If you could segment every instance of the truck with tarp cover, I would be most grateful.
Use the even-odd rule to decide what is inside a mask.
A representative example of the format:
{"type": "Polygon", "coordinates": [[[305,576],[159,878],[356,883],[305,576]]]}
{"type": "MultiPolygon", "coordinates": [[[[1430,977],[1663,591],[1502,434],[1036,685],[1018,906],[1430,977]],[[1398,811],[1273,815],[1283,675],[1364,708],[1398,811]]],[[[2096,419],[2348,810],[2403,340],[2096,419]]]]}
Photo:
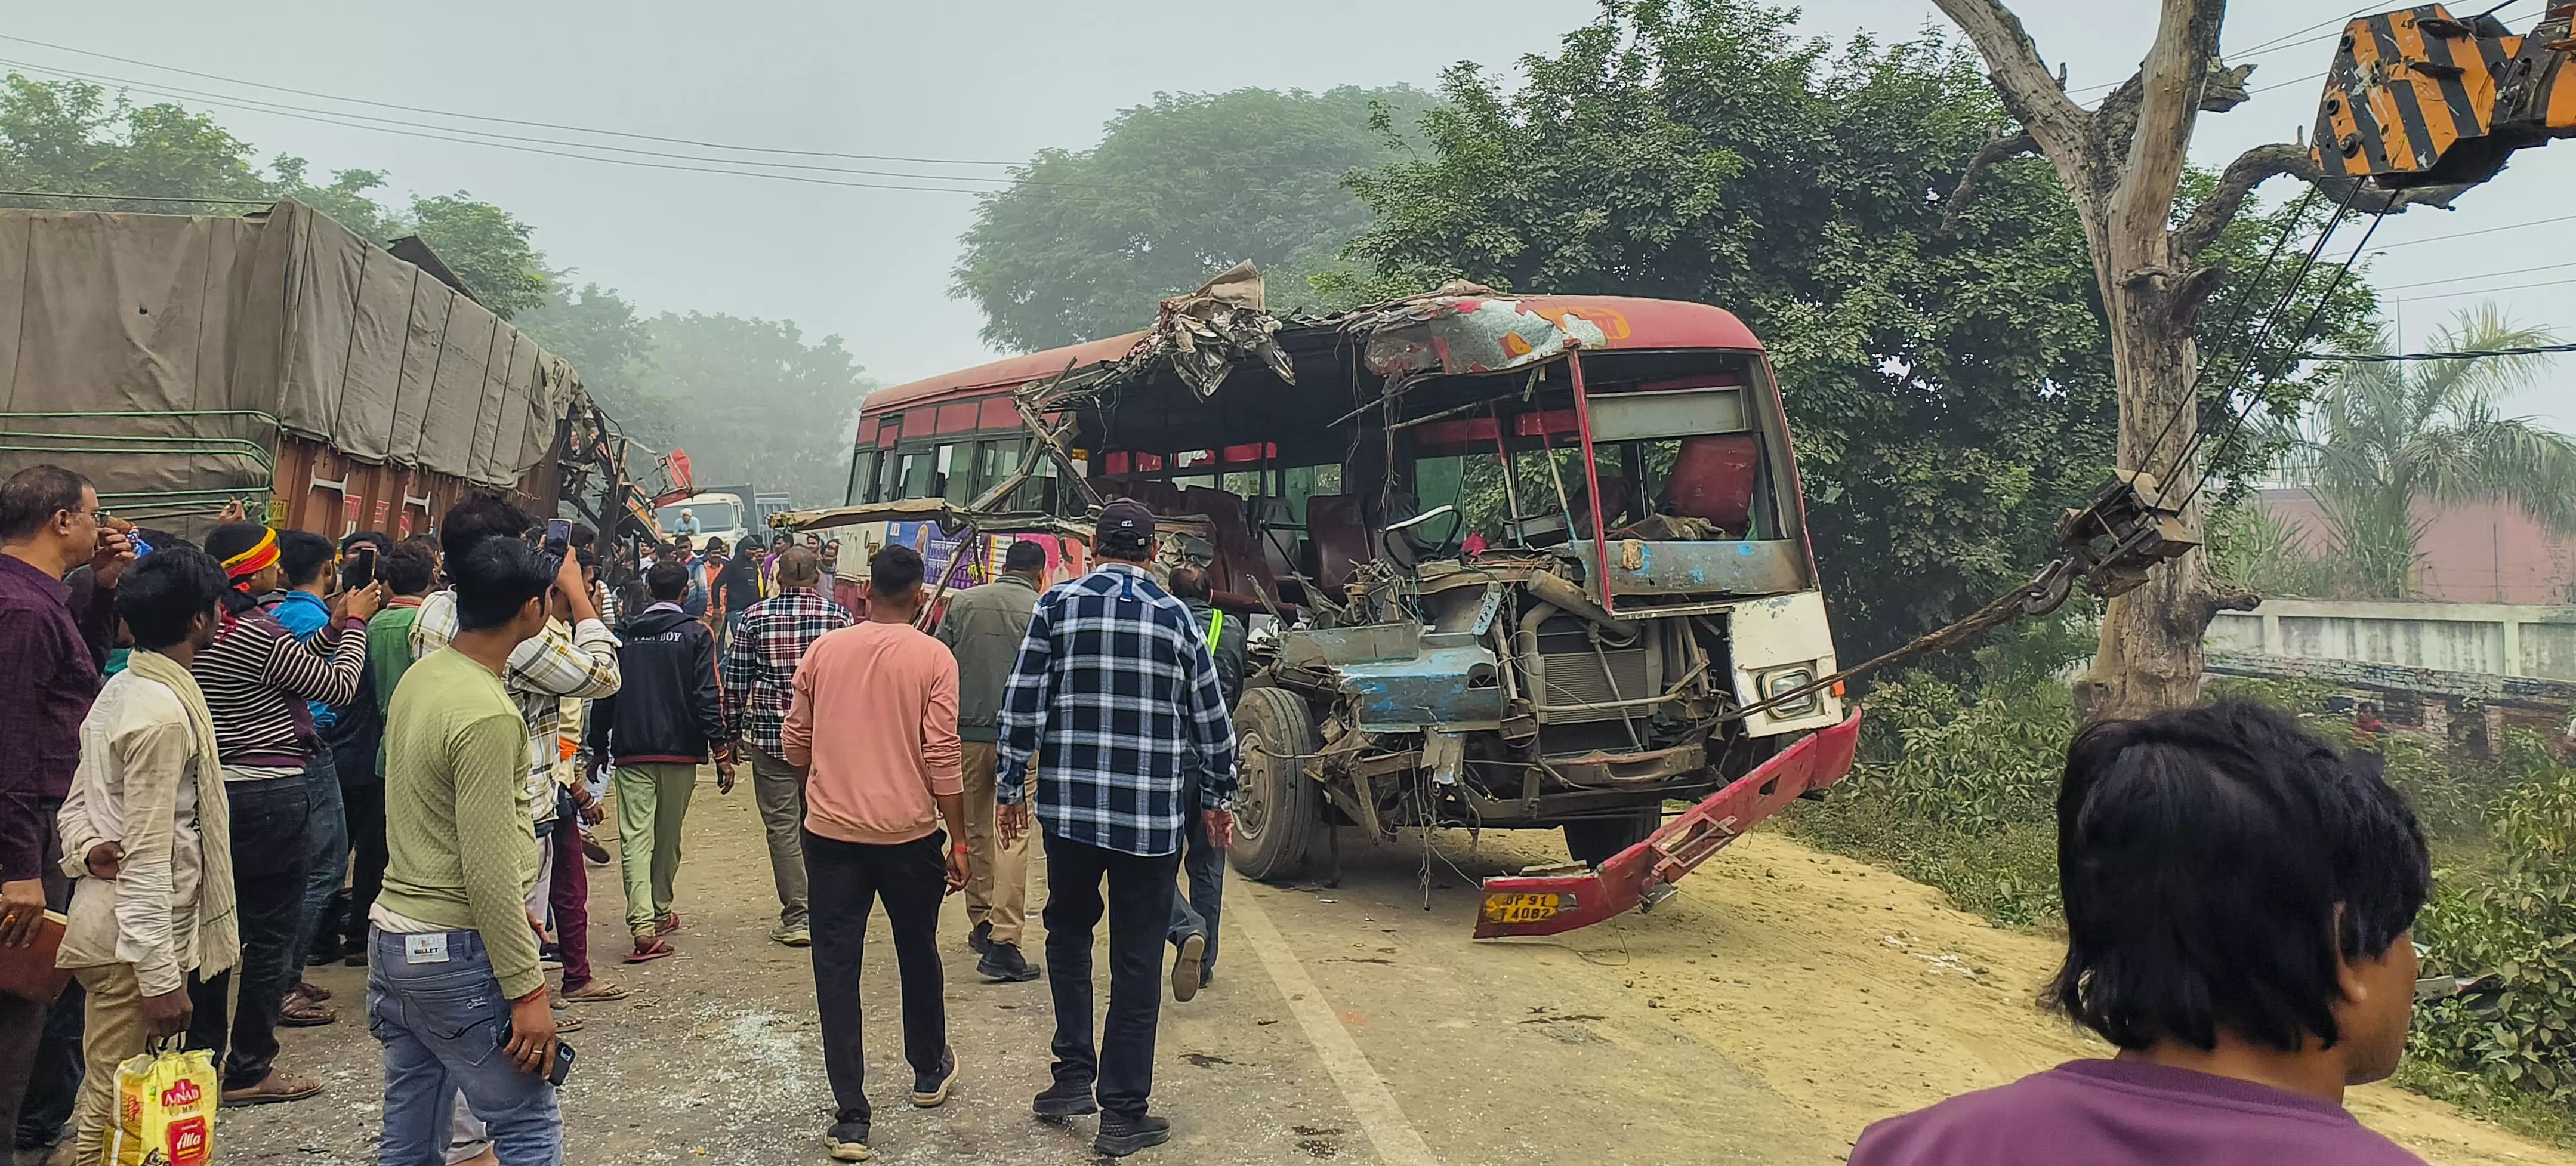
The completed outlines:
{"type": "MultiPolygon", "coordinates": [[[[1710,305],[1604,296],[1508,296],[1465,285],[1328,317],[1267,313],[1258,274],[1246,266],[1164,306],[1152,329],[881,390],[864,402],[847,506],[781,518],[796,528],[936,521],[949,538],[1082,536],[1103,499],[1136,498],[1161,516],[1161,565],[1205,564],[1218,603],[1265,625],[1235,718],[1243,749],[1233,864],[1247,876],[1278,879],[1299,870],[1328,823],[1391,839],[1435,827],[1563,829],[1576,866],[1488,880],[1479,935],[1536,934],[1575,928],[1669,895],[1673,881],[1793,798],[1816,795],[1850,769],[1859,715],[1845,704],[1779,393],[1761,342],[1732,314],[1710,305]]],[[[978,555],[959,555],[940,586],[969,584],[978,555]]]]}
{"type": "Polygon", "coordinates": [[[37,463],[62,464],[91,478],[105,508],[134,523],[199,538],[225,503],[238,501],[273,525],[337,537],[367,528],[405,535],[428,531],[440,513],[470,489],[505,490],[542,515],[567,502],[603,530],[615,530],[629,504],[622,436],[584,393],[575,369],[434,271],[370,243],[315,209],[290,199],[250,215],[187,215],[0,209],[0,475],[37,463]]]}

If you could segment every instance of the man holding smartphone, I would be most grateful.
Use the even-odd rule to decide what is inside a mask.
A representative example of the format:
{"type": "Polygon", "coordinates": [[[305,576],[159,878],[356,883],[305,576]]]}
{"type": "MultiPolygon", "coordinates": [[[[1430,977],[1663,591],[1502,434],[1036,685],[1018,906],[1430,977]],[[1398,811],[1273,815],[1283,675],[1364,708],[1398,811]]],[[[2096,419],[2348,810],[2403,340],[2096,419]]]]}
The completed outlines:
{"type": "Polygon", "coordinates": [[[457,630],[445,646],[409,667],[388,711],[386,786],[389,864],[372,916],[375,927],[369,977],[370,1028],[384,1045],[385,1101],[381,1162],[436,1163],[450,1142],[452,1103],[459,1093],[485,1127],[501,1166],[559,1166],[562,1154],[561,1120],[554,1089],[545,1078],[557,1054],[554,1020],[525,903],[537,881],[537,846],[528,805],[526,727],[504,681],[515,650],[547,628],[550,577],[535,548],[512,538],[486,538],[450,564],[457,630]]]}

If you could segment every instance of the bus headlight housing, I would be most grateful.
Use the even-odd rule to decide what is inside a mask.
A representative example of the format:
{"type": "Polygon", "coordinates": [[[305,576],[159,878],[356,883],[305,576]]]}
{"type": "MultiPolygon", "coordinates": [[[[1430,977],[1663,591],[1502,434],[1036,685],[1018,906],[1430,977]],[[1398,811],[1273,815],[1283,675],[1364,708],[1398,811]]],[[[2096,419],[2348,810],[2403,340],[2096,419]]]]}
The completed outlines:
{"type": "MultiPolygon", "coordinates": [[[[1757,675],[1758,691],[1764,701],[1814,684],[1815,676],[1812,666],[1803,664],[1765,670],[1757,675]]],[[[1809,692],[1769,708],[1766,714],[1775,719],[1794,719],[1815,714],[1821,709],[1822,690],[1809,692]]]]}

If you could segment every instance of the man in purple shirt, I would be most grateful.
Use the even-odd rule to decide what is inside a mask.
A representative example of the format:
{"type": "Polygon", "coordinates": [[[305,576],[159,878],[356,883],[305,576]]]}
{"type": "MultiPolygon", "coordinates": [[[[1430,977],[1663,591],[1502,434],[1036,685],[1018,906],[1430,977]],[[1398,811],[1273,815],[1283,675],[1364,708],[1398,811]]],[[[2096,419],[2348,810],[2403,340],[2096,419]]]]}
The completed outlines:
{"type": "MultiPolygon", "coordinates": [[[[101,669],[113,642],[115,585],[133,555],[125,537],[102,526],[96,492],[86,478],[59,467],[39,464],[0,482],[0,743],[0,884],[0,944],[21,946],[34,941],[45,911],[67,906],[70,885],[59,869],[56,815],[78,763],[80,726],[101,686],[101,669]],[[95,578],[82,611],[73,611],[63,576],[86,564],[95,578]]],[[[14,1137],[48,1006],[0,992],[0,1134],[14,1137]]]]}
{"type": "Polygon", "coordinates": [[[2341,1105],[2346,1087],[2388,1077],[2404,1052],[2418,967],[2410,928],[2430,889],[2429,853],[2410,806],[2380,778],[2376,757],[2339,753],[2279,713],[2244,701],[2090,726],[2071,744],[2059,800],[2059,862],[2070,949],[2050,993],[2057,1008],[2122,1050],[2111,1060],[2082,1060],[1874,1125],[1855,1144],[1849,1166],[2252,1166],[2301,1161],[2356,1166],[2422,1166],[2421,1159],[2359,1124],[2341,1105]]]}

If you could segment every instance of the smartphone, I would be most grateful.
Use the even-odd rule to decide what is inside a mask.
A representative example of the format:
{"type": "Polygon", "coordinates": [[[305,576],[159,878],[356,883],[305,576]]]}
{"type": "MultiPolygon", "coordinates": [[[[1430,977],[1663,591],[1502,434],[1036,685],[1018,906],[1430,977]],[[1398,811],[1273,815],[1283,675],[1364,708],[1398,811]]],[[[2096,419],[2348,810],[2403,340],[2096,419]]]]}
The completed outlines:
{"type": "MultiPolygon", "coordinates": [[[[558,1037],[555,1042],[555,1052],[545,1075],[549,1084],[559,1087],[565,1083],[577,1057],[575,1049],[558,1037]]],[[[505,1052],[515,1030],[505,1017],[495,1048],[505,1052]]]]}
{"type": "Polygon", "coordinates": [[[549,553],[560,556],[568,551],[569,543],[570,523],[568,519],[554,518],[546,523],[543,539],[544,547],[549,553]]]}
{"type": "Polygon", "coordinates": [[[371,585],[376,580],[377,558],[376,548],[371,543],[360,543],[351,549],[344,573],[344,588],[355,590],[371,585]]]}

